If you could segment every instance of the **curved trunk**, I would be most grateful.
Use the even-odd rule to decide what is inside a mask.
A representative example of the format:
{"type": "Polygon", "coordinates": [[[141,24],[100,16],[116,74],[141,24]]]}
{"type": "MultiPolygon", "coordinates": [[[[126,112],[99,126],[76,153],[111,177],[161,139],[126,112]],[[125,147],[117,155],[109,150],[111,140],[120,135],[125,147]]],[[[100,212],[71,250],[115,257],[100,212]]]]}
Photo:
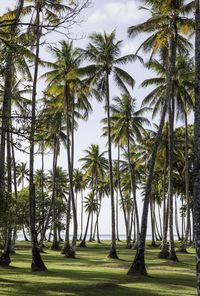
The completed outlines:
{"type": "Polygon", "coordinates": [[[172,85],[172,76],[174,71],[176,56],[176,42],[174,37],[172,33],[169,38],[169,60],[166,71],[167,86],[165,96],[163,108],[160,121],[159,127],[156,138],[154,144],[151,159],[150,161],[148,177],[146,189],[144,201],[143,208],[141,231],[138,249],[133,262],[127,274],[133,274],[138,273],[143,275],[147,274],[146,270],[144,254],[147,227],[147,223],[149,203],[151,195],[151,188],[156,157],[157,152],[164,124],[167,108],[169,104],[172,85]]]}
{"type": "Polygon", "coordinates": [[[69,87],[66,83],[65,88],[65,90],[64,97],[66,105],[66,109],[67,127],[67,160],[68,164],[69,184],[69,194],[71,199],[73,216],[73,227],[74,227],[73,231],[73,235],[72,244],[69,250],[67,251],[66,256],[66,257],[75,258],[76,247],[77,235],[77,217],[75,201],[74,195],[73,184],[73,154],[70,153],[70,120],[69,116],[70,112],[70,92],[69,87]]]}
{"type": "Polygon", "coordinates": [[[180,248],[182,252],[186,252],[189,233],[190,227],[190,205],[189,186],[189,172],[188,153],[188,129],[187,118],[187,114],[185,110],[185,186],[186,204],[186,213],[187,221],[185,237],[184,238],[182,244],[180,248]]]}
{"type": "Polygon", "coordinates": [[[79,245],[80,247],[84,247],[87,245],[85,243],[87,235],[88,228],[89,224],[90,216],[91,212],[89,212],[87,222],[84,236],[82,241],[79,245]]]}
{"type": "Polygon", "coordinates": [[[199,72],[200,66],[200,0],[195,0],[196,8],[195,12],[196,28],[195,51],[195,103],[194,138],[194,221],[195,237],[196,259],[197,286],[198,295],[200,295],[200,70],[199,72]]]}
{"type": "Polygon", "coordinates": [[[57,223],[56,210],[55,201],[57,196],[56,191],[57,193],[56,186],[56,170],[57,166],[58,150],[59,143],[58,139],[58,135],[55,135],[54,138],[54,147],[53,164],[53,170],[52,195],[52,216],[53,234],[53,242],[51,248],[53,250],[57,250],[59,251],[60,249],[57,237],[57,223]]]}
{"type": "Polygon", "coordinates": [[[131,164],[130,155],[130,141],[129,130],[127,134],[128,148],[128,159],[129,169],[131,180],[131,186],[133,198],[134,204],[135,214],[137,229],[137,236],[134,247],[137,248],[139,240],[139,218],[137,205],[136,194],[136,189],[135,172],[135,168],[133,164],[131,164]]]}
{"type": "Polygon", "coordinates": [[[169,187],[168,191],[169,197],[169,233],[170,237],[169,250],[169,259],[174,261],[178,261],[175,251],[174,239],[173,230],[173,156],[174,142],[173,119],[173,113],[171,108],[171,104],[170,102],[168,107],[169,111],[169,187]]]}
{"type": "Polygon", "coordinates": [[[35,195],[34,172],[34,155],[35,133],[35,123],[36,95],[36,91],[38,72],[39,53],[40,39],[40,3],[37,3],[36,10],[36,45],[36,49],[34,69],[33,87],[32,92],[32,102],[31,119],[31,123],[30,146],[30,162],[29,183],[29,187],[30,209],[30,229],[31,233],[32,251],[32,260],[31,271],[43,271],[47,270],[42,260],[38,246],[37,241],[37,235],[35,227],[35,195]]]}
{"type": "Polygon", "coordinates": [[[82,240],[83,226],[83,195],[81,191],[81,232],[79,240],[82,240]]]}
{"type": "Polygon", "coordinates": [[[109,83],[109,75],[110,74],[106,73],[106,104],[107,114],[108,134],[108,144],[109,172],[110,193],[111,203],[111,217],[112,231],[111,229],[112,235],[111,247],[110,249],[109,258],[118,258],[116,250],[116,244],[115,225],[115,211],[114,192],[113,180],[112,163],[112,156],[111,139],[111,135],[110,116],[110,102],[109,83]]]}
{"type": "MultiPolygon", "coordinates": [[[[181,240],[180,232],[179,232],[178,217],[177,202],[177,197],[175,197],[175,222],[176,230],[178,238],[178,240],[181,240]]],[[[183,236],[183,223],[182,224],[182,238],[183,236]]],[[[182,217],[182,222],[183,222],[183,218],[182,217]]]]}

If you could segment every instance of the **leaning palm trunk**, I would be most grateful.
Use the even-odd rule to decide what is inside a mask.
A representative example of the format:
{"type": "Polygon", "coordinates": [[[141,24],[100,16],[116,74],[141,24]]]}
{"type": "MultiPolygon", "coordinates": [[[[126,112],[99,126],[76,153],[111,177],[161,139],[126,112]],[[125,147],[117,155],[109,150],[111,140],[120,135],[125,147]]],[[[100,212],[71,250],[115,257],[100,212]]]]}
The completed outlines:
{"type": "Polygon", "coordinates": [[[133,164],[131,164],[130,153],[130,140],[129,131],[127,136],[128,144],[128,158],[129,170],[131,178],[131,186],[133,197],[134,202],[135,214],[137,229],[137,237],[134,246],[136,248],[138,247],[139,237],[139,220],[137,204],[136,195],[136,190],[135,173],[135,169],[133,164]]]}
{"type": "Polygon", "coordinates": [[[190,227],[190,206],[189,187],[189,173],[188,154],[188,129],[187,118],[187,114],[185,110],[185,184],[186,202],[186,208],[187,220],[186,231],[185,236],[180,247],[180,251],[186,253],[187,253],[187,246],[188,238],[190,227]]]}
{"type": "Polygon", "coordinates": [[[57,165],[58,149],[59,143],[58,139],[58,135],[55,135],[54,138],[54,147],[53,164],[53,174],[52,191],[52,210],[53,216],[52,214],[53,232],[53,242],[51,248],[53,250],[57,250],[59,251],[60,249],[57,237],[57,227],[56,210],[55,204],[56,194],[56,171],[57,165]]]}
{"type": "Polygon", "coordinates": [[[15,158],[14,147],[13,143],[12,134],[11,135],[11,143],[12,155],[13,173],[14,186],[15,202],[16,202],[15,209],[14,225],[13,230],[13,234],[11,244],[11,253],[15,253],[15,243],[17,235],[17,226],[18,208],[17,202],[18,198],[17,187],[16,170],[16,165],[15,158]]]}
{"type": "Polygon", "coordinates": [[[86,225],[85,233],[83,239],[79,245],[81,247],[86,247],[86,243],[85,245],[87,234],[89,223],[91,212],[91,210],[88,214],[88,217],[86,225]]]}
{"type": "MultiPolygon", "coordinates": [[[[178,220],[178,216],[177,201],[177,197],[175,197],[175,221],[176,231],[178,238],[178,240],[181,240],[181,238],[179,230],[178,220]]],[[[183,230],[182,232],[182,240],[183,238],[183,230]]],[[[183,223],[182,224],[182,231],[183,229],[183,223]]],[[[181,220],[183,221],[183,219],[181,220]]]]}
{"type": "MultiPolygon", "coordinates": [[[[0,258],[0,265],[9,265],[11,261],[10,256],[11,245],[12,235],[12,228],[10,219],[10,215],[8,215],[7,231],[6,236],[6,242],[5,246],[4,251],[0,258]]],[[[11,166],[11,160],[10,141],[10,132],[7,132],[7,185],[8,194],[7,198],[8,200],[8,204],[9,206],[11,202],[12,192],[12,185],[11,166]]],[[[8,214],[10,214],[9,211],[8,214]]]]}
{"type": "Polygon", "coordinates": [[[34,172],[34,147],[35,139],[34,141],[35,133],[35,120],[36,98],[36,89],[38,73],[39,50],[40,40],[40,3],[37,3],[36,14],[36,47],[34,77],[33,81],[32,98],[32,106],[31,123],[30,146],[30,163],[29,186],[30,209],[30,229],[31,233],[32,251],[32,260],[31,271],[45,271],[46,267],[43,262],[40,253],[39,248],[37,242],[37,235],[35,227],[35,195],[34,172]]]}
{"type": "Polygon", "coordinates": [[[141,226],[141,231],[138,249],[134,260],[127,274],[133,274],[138,273],[143,275],[147,274],[146,270],[144,254],[147,227],[147,223],[149,203],[151,195],[151,188],[156,157],[158,146],[160,141],[163,128],[167,109],[170,100],[170,96],[172,85],[172,77],[174,70],[176,55],[176,45],[173,33],[171,33],[169,39],[169,62],[167,66],[166,74],[167,84],[164,102],[163,108],[160,121],[159,127],[156,138],[154,144],[151,158],[149,166],[149,171],[146,189],[143,207],[142,221],[141,226]]]}
{"type": "Polygon", "coordinates": [[[178,261],[175,251],[174,239],[173,230],[173,156],[174,142],[173,120],[172,115],[171,102],[169,102],[169,107],[168,105],[169,111],[169,193],[168,191],[169,197],[169,232],[170,236],[169,253],[169,259],[174,261],[178,261]]]}
{"type": "Polygon", "coordinates": [[[81,190],[81,231],[80,235],[79,240],[82,240],[83,226],[83,194],[81,190]]]}
{"type": "Polygon", "coordinates": [[[166,149],[165,163],[163,177],[163,198],[164,202],[163,207],[163,234],[162,239],[161,250],[159,254],[158,255],[159,258],[167,259],[169,255],[169,253],[167,241],[168,223],[169,211],[169,200],[168,198],[166,202],[166,179],[167,175],[168,159],[168,149],[166,149]]]}
{"type": "Polygon", "coordinates": [[[196,28],[195,51],[195,106],[195,110],[194,133],[194,217],[195,239],[196,256],[197,288],[198,296],[200,295],[200,263],[199,265],[200,259],[200,70],[199,72],[200,66],[200,0],[195,0],[196,6],[195,16],[196,22],[196,28]]]}
{"type": "Polygon", "coordinates": [[[69,107],[70,103],[70,94],[69,87],[66,83],[65,88],[65,90],[64,97],[66,105],[66,109],[67,127],[67,159],[68,163],[69,183],[69,193],[71,200],[72,204],[73,218],[73,224],[74,228],[73,235],[72,244],[66,254],[66,257],[75,258],[76,247],[77,235],[77,218],[75,201],[73,187],[73,158],[72,160],[73,155],[71,155],[70,150],[70,122],[69,117],[70,111],[69,107]]]}
{"type": "Polygon", "coordinates": [[[115,225],[115,211],[114,194],[113,177],[112,168],[112,164],[111,137],[110,117],[110,102],[109,83],[109,74],[107,71],[106,76],[106,100],[107,114],[108,134],[108,145],[109,165],[109,176],[110,188],[111,208],[111,213],[112,233],[112,239],[110,251],[109,256],[111,258],[118,258],[116,250],[116,244],[115,225]]]}

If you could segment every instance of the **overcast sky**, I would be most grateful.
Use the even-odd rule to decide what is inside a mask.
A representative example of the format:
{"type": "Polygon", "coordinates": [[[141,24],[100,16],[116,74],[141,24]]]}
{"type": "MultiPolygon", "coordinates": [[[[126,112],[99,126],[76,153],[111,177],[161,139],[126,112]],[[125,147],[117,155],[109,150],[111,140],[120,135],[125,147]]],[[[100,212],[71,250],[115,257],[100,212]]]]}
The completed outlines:
{"type": "MultiPolygon", "coordinates": [[[[146,20],[148,17],[148,12],[144,10],[139,10],[140,1],[134,0],[94,0],[90,8],[87,9],[82,12],[83,21],[73,29],[71,37],[76,37],[77,40],[74,41],[74,45],[78,47],[85,47],[88,41],[87,37],[93,32],[101,32],[105,31],[109,33],[116,28],[116,36],[118,40],[123,40],[122,55],[131,53],[135,53],[136,50],[141,43],[144,37],[138,36],[133,39],[128,39],[127,32],[127,28],[132,25],[135,25],[146,20]]],[[[80,166],[78,159],[83,156],[83,150],[88,148],[92,144],[99,144],[101,151],[106,149],[105,145],[106,139],[102,138],[101,135],[102,134],[100,120],[106,116],[103,107],[105,103],[98,103],[93,100],[92,104],[93,108],[93,112],[87,122],[79,122],[79,127],[75,137],[75,166],[78,167],[80,166]]],[[[128,64],[126,68],[136,81],[136,86],[132,93],[133,97],[137,98],[137,108],[139,108],[143,98],[148,91],[138,87],[141,82],[152,74],[146,70],[144,68],[139,62],[128,64]]],[[[106,197],[103,203],[100,221],[104,221],[100,226],[101,233],[108,234],[111,228],[110,223],[110,201],[106,197]]],[[[66,151],[62,150],[57,164],[60,165],[67,170],[67,158],[66,151]]],[[[9,6],[12,8],[16,1],[10,0],[5,1],[1,1],[0,8],[1,13],[9,6]]],[[[111,83],[111,97],[122,94],[113,83],[111,83]]],[[[50,156],[46,158],[46,169],[51,169],[52,165],[52,159],[50,156]]],[[[119,233],[125,233],[122,215],[119,216],[121,220],[119,233]]],[[[61,36],[52,36],[50,40],[62,40],[64,36],[60,35],[61,36]]],[[[45,47],[41,54],[45,60],[47,57],[45,47]]],[[[37,157],[36,168],[40,168],[40,159],[37,157]]],[[[140,201],[139,203],[140,217],[142,208],[140,201]]],[[[28,156],[24,155],[19,157],[23,160],[28,156]]],[[[114,157],[116,157],[116,151],[113,150],[114,157]]],[[[141,197],[139,195],[137,199],[141,201],[141,197]]],[[[147,232],[150,233],[150,227],[147,232]]],[[[37,92],[39,94],[41,90],[37,92]]]]}

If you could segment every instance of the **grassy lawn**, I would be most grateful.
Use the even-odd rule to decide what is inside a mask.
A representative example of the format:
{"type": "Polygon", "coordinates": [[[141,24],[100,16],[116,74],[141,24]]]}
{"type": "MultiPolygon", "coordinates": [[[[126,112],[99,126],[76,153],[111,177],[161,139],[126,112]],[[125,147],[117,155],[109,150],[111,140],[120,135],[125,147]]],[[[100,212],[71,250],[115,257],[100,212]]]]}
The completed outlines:
{"type": "Polygon", "coordinates": [[[171,262],[165,260],[157,259],[158,249],[147,247],[146,256],[146,260],[148,272],[148,277],[134,276],[127,276],[126,273],[134,257],[135,250],[126,250],[124,242],[117,243],[119,260],[112,260],[107,258],[109,247],[108,241],[103,241],[100,245],[96,243],[87,243],[87,248],[77,248],[77,259],[67,259],[58,252],[51,251],[49,248],[45,248],[45,252],[42,256],[49,271],[30,273],[31,255],[31,251],[28,243],[18,241],[16,250],[17,254],[12,256],[12,261],[10,266],[5,268],[0,267],[0,296],[43,295],[50,295],[54,296],[61,295],[94,296],[125,295],[127,296],[132,295],[150,296],[165,295],[171,296],[182,295],[196,295],[195,260],[195,250],[192,248],[188,248],[189,254],[185,254],[177,253],[179,261],[179,263],[171,262]]]}

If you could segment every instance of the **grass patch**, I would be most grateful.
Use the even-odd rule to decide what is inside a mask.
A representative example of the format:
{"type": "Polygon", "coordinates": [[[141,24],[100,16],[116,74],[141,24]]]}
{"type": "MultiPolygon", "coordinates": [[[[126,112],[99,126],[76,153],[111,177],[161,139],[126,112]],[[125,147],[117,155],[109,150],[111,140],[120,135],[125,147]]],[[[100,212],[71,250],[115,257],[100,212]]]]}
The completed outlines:
{"type": "Polygon", "coordinates": [[[157,296],[196,295],[195,258],[195,250],[189,247],[189,254],[177,253],[179,262],[177,263],[166,260],[158,259],[157,256],[159,249],[147,247],[146,252],[146,261],[148,273],[148,277],[132,276],[127,276],[126,274],[135,254],[135,250],[126,250],[124,241],[117,243],[118,256],[121,260],[115,260],[107,258],[110,245],[108,241],[103,241],[102,244],[92,243],[87,243],[87,248],[77,248],[77,259],[71,259],[66,258],[58,252],[51,251],[48,244],[42,257],[48,269],[48,272],[30,272],[31,254],[30,243],[20,242],[17,243],[16,251],[17,255],[10,256],[12,261],[10,267],[0,267],[0,296],[29,296],[34,295],[65,296],[69,295],[80,296],[103,296],[115,295],[136,296],[157,296]]]}

